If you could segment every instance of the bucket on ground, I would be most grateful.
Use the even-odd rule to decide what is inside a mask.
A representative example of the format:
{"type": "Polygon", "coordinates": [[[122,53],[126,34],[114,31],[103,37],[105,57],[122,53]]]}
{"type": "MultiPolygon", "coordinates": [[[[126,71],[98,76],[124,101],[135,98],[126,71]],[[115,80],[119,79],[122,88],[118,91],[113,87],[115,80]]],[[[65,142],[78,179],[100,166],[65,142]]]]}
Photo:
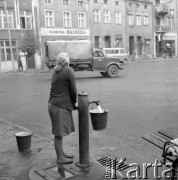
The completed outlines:
{"type": "Polygon", "coordinates": [[[102,109],[102,111],[98,109],[93,109],[89,111],[90,113],[91,120],[92,122],[93,130],[98,130],[96,131],[102,130],[106,128],[107,124],[108,110],[104,109],[102,109]]]}
{"type": "Polygon", "coordinates": [[[25,131],[27,132],[21,132],[15,133],[16,138],[17,142],[17,144],[19,151],[22,151],[29,150],[31,146],[31,137],[33,133],[29,131],[25,131]]]}

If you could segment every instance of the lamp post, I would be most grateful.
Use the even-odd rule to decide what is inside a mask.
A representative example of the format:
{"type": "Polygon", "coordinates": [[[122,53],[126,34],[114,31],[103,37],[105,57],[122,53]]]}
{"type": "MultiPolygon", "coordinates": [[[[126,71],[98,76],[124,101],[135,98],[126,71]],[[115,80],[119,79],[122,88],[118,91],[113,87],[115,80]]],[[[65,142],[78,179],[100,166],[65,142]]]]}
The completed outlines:
{"type": "Polygon", "coordinates": [[[6,0],[0,0],[1,1],[5,2],[4,3],[4,7],[7,21],[7,25],[8,33],[9,41],[10,49],[12,64],[14,74],[16,72],[15,68],[14,57],[12,47],[11,34],[9,25],[9,21],[7,8],[7,4],[6,0]]]}

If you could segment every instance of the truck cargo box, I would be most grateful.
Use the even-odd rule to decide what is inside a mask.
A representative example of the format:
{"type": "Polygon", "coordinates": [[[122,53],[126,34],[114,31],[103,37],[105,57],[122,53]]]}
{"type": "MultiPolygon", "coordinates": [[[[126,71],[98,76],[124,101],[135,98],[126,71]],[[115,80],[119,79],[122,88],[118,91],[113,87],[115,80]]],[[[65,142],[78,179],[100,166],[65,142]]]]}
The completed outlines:
{"type": "Polygon", "coordinates": [[[50,61],[55,61],[57,56],[60,52],[67,52],[69,55],[69,59],[70,57],[71,62],[76,61],[87,61],[92,59],[91,46],[91,42],[87,40],[64,41],[60,40],[62,41],[47,41],[46,44],[48,50],[47,55],[47,60],[50,61]]]}

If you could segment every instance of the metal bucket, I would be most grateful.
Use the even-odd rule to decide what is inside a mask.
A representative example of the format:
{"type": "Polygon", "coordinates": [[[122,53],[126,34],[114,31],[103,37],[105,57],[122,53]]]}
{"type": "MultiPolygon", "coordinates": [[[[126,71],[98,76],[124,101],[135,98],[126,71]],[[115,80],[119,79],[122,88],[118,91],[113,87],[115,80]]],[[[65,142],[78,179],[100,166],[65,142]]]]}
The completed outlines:
{"type": "Polygon", "coordinates": [[[93,109],[89,111],[90,113],[91,120],[92,122],[93,130],[99,131],[100,130],[104,130],[106,128],[107,124],[108,110],[104,109],[103,109],[102,113],[99,109],[93,109]]]}
{"type": "Polygon", "coordinates": [[[25,132],[19,132],[15,134],[16,138],[19,151],[22,151],[29,150],[31,146],[31,137],[33,133],[29,131],[25,132]]]}

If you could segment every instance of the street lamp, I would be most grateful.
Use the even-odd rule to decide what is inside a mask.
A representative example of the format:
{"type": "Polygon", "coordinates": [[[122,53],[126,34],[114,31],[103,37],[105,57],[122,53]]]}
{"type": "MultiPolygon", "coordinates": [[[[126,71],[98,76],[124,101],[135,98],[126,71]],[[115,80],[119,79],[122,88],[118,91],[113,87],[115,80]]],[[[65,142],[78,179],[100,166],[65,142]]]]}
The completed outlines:
{"type": "Polygon", "coordinates": [[[14,74],[16,72],[15,68],[14,57],[12,47],[11,34],[9,25],[9,21],[7,8],[7,4],[6,0],[0,0],[1,1],[5,2],[4,3],[4,7],[7,21],[7,25],[8,33],[9,41],[10,49],[12,64],[14,74]]]}

